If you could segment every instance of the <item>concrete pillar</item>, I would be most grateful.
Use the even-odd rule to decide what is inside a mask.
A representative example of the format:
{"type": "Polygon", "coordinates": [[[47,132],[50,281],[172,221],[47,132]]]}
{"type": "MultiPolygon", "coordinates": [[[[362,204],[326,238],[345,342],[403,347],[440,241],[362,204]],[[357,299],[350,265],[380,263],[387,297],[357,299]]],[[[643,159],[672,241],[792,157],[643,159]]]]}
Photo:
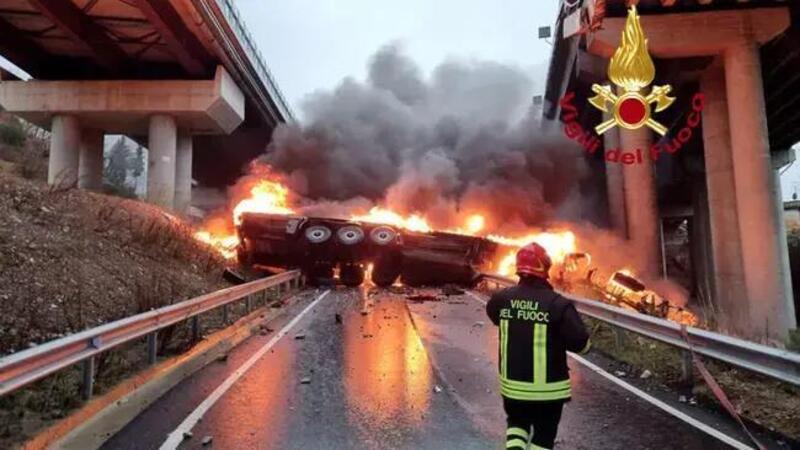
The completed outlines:
{"type": "MultiPolygon", "coordinates": [[[[623,238],[627,237],[626,215],[623,170],[623,165],[618,162],[612,162],[606,161],[606,183],[610,224],[613,230],[623,238]]],[[[614,149],[618,149],[620,145],[619,136],[619,131],[616,127],[604,132],[604,149],[607,151],[614,149]]],[[[603,120],[610,118],[610,114],[606,113],[603,120]]]]}
{"type": "Polygon", "coordinates": [[[698,176],[692,178],[688,187],[691,191],[692,203],[692,216],[690,220],[690,234],[689,232],[691,261],[693,276],[698,295],[702,296],[703,305],[707,305],[712,298],[713,286],[713,262],[711,242],[711,229],[709,213],[708,193],[705,179],[698,176]]]}
{"type": "Polygon", "coordinates": [[[193,151],[192,138],[191,134],[185,133],[179,133],[177,143],[175,194],[175,210],[181,213],[187,213],[191,202],[192,161],[193,151]]]}
{"type": "Polygon", "coordinates": [[[718,309],[718,323],[723,331],[745,336],[749,327],[749,308],[745,283],[737,208],[736,192],[728,115],[728,109],[724,69],[720,66],[713,66],[702,76],[700,89],[705,95],[705,106],[702,115],[702,123],[706,179],[711,237],[711,255],[713,270],[713,302],[718,309]]]}
{"type": "Polygon", "coordinates": [[[640,149],[643,163],[622,164],[627,230],[627,235],[637,251],[637,259],[638,265],[645,275],[656,276],[661,275],[660,227],[654,166],[650,158],[651,132],[647,127],[635,130],[619,129],[621,149],[626,152],[636,152],[640,149]]]}
{"type": "Polygon", "coordinates": [[[150,119],[149,128],[147,201],[156,204],[168,209],[172,209],[174,205],[175,191],[176,161],[177,131],[175,118],[168,115],[152,115],[150,119]]]}
{"type": "Polygon", "coordinates": [[[102,130],[94,129],[84,129],[81,134],[78,179],[78,187],[97,191],[101,190],[103,181],[103,162],[104,134],[102,130]]]}
{"type": "Polygon", "coordinates": [[[50,150],[48,173],[48,183],[61,187],[71,187],[77,185],[79,163],[80,127],[77,118],[73,116],[59,114],[54,116],[52,120],[50,150]]]}
{"type": "Polygon", "coordinates": [[[726,85],[731,140],[738,215],[746,286],[749,302],[749,334],[754,337],[763,337],[784,341],[788,335],[787,330],[795,327],[786,238],[782,224],[782,211],[779,207],[780,192],[776,182],[770,156],[758,46],[750,41],[730,46],[724,53],[726,85]]]}

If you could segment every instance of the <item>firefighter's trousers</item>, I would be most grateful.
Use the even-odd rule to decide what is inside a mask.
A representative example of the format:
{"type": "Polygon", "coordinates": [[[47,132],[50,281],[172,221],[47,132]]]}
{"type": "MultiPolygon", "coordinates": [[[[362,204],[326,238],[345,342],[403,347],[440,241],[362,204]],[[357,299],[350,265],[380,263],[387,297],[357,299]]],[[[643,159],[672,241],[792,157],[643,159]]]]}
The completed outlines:
{"type": "Polygon", "coordinates": [[[548,401],[525,401],[503,398],[504,406],[507,417],[506,448],[521,450],[537,450],[552,449],[555,441],[564,403],[564,400],[548,401]]]}

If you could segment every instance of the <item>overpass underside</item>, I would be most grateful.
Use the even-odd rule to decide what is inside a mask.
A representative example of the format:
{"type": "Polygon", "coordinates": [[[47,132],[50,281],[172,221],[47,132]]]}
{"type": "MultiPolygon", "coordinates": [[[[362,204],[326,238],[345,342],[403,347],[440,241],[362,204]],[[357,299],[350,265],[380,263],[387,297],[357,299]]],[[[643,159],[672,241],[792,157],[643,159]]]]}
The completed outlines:
{"type": "MultiPolygon", "coordinates": [[[[651,276],[669,275],[664,236],[677,227],[686,224],[691,251],[691,285],[693,298],[712,308],[721,330],[758,339],[785,340],[788,330],[796,327],[778,170],[794,159],[790,147],[797,141],[800,115],[787,113],[796,109],[800,57],[795,44],[800,41],[800,16],[796,7],[790,8],[783,2],[761,1],[746,2],[704,1],[667,2],[651,0],[638,2],[638,10],[657,73],[652,85],[672,85],[675,104],[653,116],[668,129],[663,137],[646,126],[635,130],[614,128],[601,134],[602,148],[589,156],[605,171],[609,226],[636,245],[640,265],[651,276]],[[617,149],[623,153],[641,151],[643,162],[626,164],[605,152],[617,149]]],[[[577,119],[583,129],[594,133],[594,127],[608,117],[589,104],[593,84],[613,86],[607,75],[609,60],[619,45],[627,14],[625,1],[607,1],[605,10],[596,9],[597,1],[562,9],[557,28],[557,37],[548,78],[545,117],[565,120],[559,101],[566,93],[575,93],[572,103],[580,106],[577,119]]]]}
{"type": "Polygon", "coordinates": [[[222,187],[235,181],[248,161],[263,152],[276,125],[293,117],[230,0],[5,0],[0,7],[0,54],[33,77],[32,82],[8,82],[15,76],[0,70],[3,83],[0,106],[53,132],[49,178],[50,182],[75,183],[82,187],[97,188],[102,172],[102,137],[104,133],[125,133],[149,147],[148,200],[183,212],[187,206],[192,179],[205,186],[222,187]]]}

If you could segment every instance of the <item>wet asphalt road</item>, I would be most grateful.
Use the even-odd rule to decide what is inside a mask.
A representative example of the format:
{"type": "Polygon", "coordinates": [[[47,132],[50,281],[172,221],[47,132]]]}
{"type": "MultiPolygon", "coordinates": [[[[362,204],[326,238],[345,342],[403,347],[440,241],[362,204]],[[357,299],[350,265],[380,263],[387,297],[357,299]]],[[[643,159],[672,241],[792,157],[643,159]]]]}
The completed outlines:
{"type": "MultiPolygon", "coordinates": [[[[451,297],[445,302],[408,304],[403,297],[383,291],[337,288],[316,305],[210,408],[179,448],[258,449],[503,449],[504,420],[497,392],[495,368],[496,330],[487,324],[481,305],[467,295],[451,297]],[[206,435],[213,439],[208,446],[201,443],[206,435]]],[[[557,448],[708,449],[729,447],[637,398],[572,361],[575,400],[566,407],[557,448]]],[[[218,385],[271,338],[258,334],[231,351],[226,361],[213,363],[178,385],[105,443],[107,449],[158,449],[168,436],[218,385]]],[[[285,314],[269,323],[271,330],[280,330],[321,292],[308,292],[286,309],[285,314]]]]}

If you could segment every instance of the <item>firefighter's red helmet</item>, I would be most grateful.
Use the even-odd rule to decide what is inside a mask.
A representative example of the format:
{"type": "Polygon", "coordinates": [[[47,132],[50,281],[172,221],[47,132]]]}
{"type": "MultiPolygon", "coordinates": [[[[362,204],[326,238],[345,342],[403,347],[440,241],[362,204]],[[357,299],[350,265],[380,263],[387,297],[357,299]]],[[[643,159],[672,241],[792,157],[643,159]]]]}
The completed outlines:
{"type": "Polygon", "coordinates": [[[516,259],[516,271],[518,275],[531,275],[547,279],[549,270],[552,264],[551,260],[545,249],[540,245],[536,243],[532,243],[523,247],[517,252],[516,259]]]}

